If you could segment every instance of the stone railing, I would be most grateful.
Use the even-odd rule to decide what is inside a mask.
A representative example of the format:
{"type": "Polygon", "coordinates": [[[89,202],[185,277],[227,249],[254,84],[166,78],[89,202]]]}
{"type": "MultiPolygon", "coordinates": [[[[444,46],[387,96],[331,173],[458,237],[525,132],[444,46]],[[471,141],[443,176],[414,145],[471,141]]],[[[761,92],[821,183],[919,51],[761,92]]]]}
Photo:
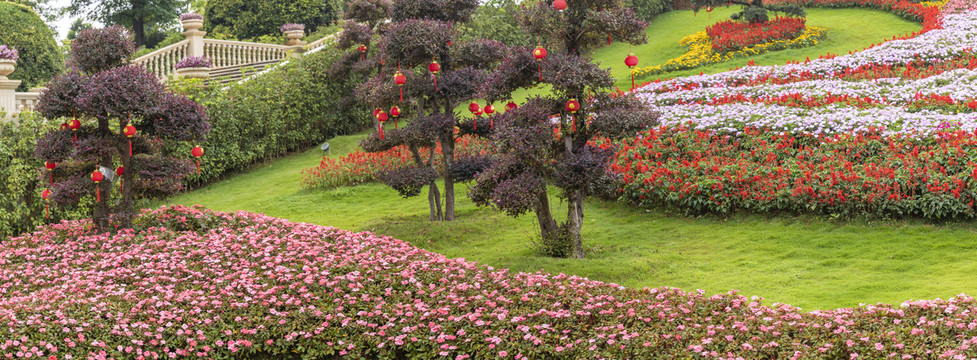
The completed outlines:
{"type": "Polygon", "coordinates": [[[210,58],[214,68],[245,65],[260,62],[264,62],[276,60],[282,60],[288,57],[289,53],[296,50],[293,46],[234,41],[204,39],[203,50],[203,56],[210,58]]]}
{"type": "Polygon", "coordinates": [[[15,93],[15,112],[32,111],[34,110],[40,95],[40,91],[44,88],[35,88],[30,90],[30,92],[19,92],[15,93]]]}
{"type": "Polygon", "coordinates": [[[190,45],[190,40],[184,40],[179,42],[155,51],[149,54],[140,57],[132,61],[133,64],[142,65],[151,72],[161,78],[164,78],[175,72],[175,64],[185,57],[191,56],[190,45]]]}
{"type": "Polygon", "coordinates": [[[334,35],[328,35],[320,39],[312,42],[307,45],[305,50],[310,51],[318,49],[334,41],[334,35]]]}

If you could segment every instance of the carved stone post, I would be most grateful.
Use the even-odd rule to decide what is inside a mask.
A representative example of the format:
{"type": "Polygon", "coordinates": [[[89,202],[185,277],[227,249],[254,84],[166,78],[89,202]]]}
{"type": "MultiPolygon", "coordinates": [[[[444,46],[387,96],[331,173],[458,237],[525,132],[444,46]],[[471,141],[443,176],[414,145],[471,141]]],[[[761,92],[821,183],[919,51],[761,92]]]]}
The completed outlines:
{"type": "Polygon", "coordinates": [[[184,14],[181,18],[181,22],[184,29],[185,38],[189,41],[188,52],[187,56],[196,56],[201,57],[205,56],[204,51],[204,37],[207,33],[200,30],[203,25],[203,17],[197,14],[184,14]],[[185,15],[197,15],[189,17],[185,15]]]}
{"type": "Polygon", "coordinates": [[[6,112],[6,119],[12,118],[14,114],[19,110],[16,107],[16,96],[15,92],[17,87],[21,84],[21,80],[11,80],[6,77],[14,71],[16,64],[15,60],[0,59],[0,112],[6,112]]]}

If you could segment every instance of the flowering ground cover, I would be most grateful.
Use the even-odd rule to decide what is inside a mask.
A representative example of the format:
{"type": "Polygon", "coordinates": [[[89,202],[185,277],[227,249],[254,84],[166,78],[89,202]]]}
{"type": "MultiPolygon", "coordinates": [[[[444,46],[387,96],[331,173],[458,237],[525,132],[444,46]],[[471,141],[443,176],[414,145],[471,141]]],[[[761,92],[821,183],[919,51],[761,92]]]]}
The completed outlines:
{"type": "Polygon", "coordinates": [[[631,289],[578,277],[540,273],[515,273],[428,252],[393,238],[289,221],[243,212],[228,214],[195,208],[169,207],[146,213],[137,221],[139,228],[114,235],[90,233],[87,222],[64,222],[0,244],[0,292],[4,295],[0,305],[0,351],[6,358],[260,358],[264,357],[433,358],[457,359],[476,358],[669,358],[695,356],[718,358],[968,358],[977,355],[977,304],[964,294],[948,300],[906,302],[898,306],[881,305],[808,312],[786,305],[767,305],[734,292],[710,296],[667,288],[631,289]]]}
{"type": "Polygon", "coordinates": [[[728,52],[738,50],[755,45],[774,41],[792,39],[801,35],[806,28],[804,18],[783,17],[774,19],[762,24],[753,24],[745,22],[728,20],[716,23],[705,29],[712,43],[712,50],[720,52],[728,52]]]}

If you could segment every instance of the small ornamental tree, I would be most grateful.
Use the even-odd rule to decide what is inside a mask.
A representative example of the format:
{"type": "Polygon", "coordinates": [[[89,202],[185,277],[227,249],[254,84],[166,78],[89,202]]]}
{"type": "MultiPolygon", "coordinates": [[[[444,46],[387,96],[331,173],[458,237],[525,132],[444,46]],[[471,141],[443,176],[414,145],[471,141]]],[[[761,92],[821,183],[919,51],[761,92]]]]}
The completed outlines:
{"type": "Polygon", "coordinates": [[[543,253],[551,256],[584,258],[581,232],[583,221],[583,200],[606,181],[610,151],[592,144],[597,135],[608,140],[632,135],[656,123],[656,116],[648,111],[645,105],[629,94],[613,96],[608,93],[615,82],[610,74],[579,53],[595,45],[605,36],[632,42],[645,42],[644,23],[634,17],[632,12],[620,1],[588,0],[568,2],[562,13],[546,3],[527,7],[520,17],[528,32],[547,37],[547,42],[557,44],[545,53],[538,48],[515,48],[488,78],[479,95],[489,101],[505,101],[518,89],[547,84],[553,89],[549,95],[533,99],[514,110],[491,117],[497,127],[492,139],[500,159],[477,177],[475,186],[470,188],[469,195],[478,205],[493,206],[513,217],[532,211],[536,213],[540,229],[543,253]],[[568,205],[567,221],[561,225],[556,222],[550,209],[547,185],[557,186],[568,205]]]}
{"type": "Polygon", "coordinates": [[[209,131],[206,112],[202,107],[187,98],[169,93],[155,76],[142,67],[127,64],[134,48],[129,32],[120,27],[82,31],[72,44],[71,57],[72,70],[54,78],[39,98],[38,111],[47,119],[66,119],[61,129],[49,132],[39,139],[35,151],[35,157],[54,165],[41,170],[41,180],[51,188],[50,200],[59,205],[76,204],[83,196],[96,195],[97,201],[92,218],[96,228],[109,231],[111,225],[128,228],[134,215],[132,202],[137,198],[156,198],[170,195],[182,189],[183,179],[193,168],[189,161],[163,152],[163,141],[200,142],[209,131]],[[121,179],[120,190],[113,192],[114,179],[121,179]]]}
{"type": "Polygon", "coordinates": [[[464,135],[487,136],[493,128],[489,121],[480,119],[478,127],[471,121],[463,119],[453,110],[461,104],[471,102],[488,76],[490,70],[506,56],[508,51],[502,42],[487,40],[474,40],[463,43],[456,42],[457,26],[470,20],[479,3],[475,0],[447,1],[398,0],[393,3],[391,12],[394,21],[387,26],[379,41],[380,71],[356,91],[362,104],[381,109],[386,117],[396,105],[402,116],[412,119],[405,127],[388,131],[383,138],[376,132],[361,143],[365,151],[378,151],[401,145],[408,147],[414,156],[414,163],[403,169],[395,169],[381,177],[384,182],[398,190],[405,197],[418,195],[424,185],[429,186],[429,207],[432,221],[442,220],[451,221],[455,218],[455,176],[461,176],[466,181],[486,163],[484,158],[466,158],[464,164],[457,171],[454,151],[456,138],[464,135]],[[443,169],[432,171],[435,149],[440,144],[443,169]],[[444,201],[442,206],[440,189],[435,182],[438,172],[444,177],[444,201]],[[429,153],[421,154],[420,150],[426,146],[429,153]],[[396,80],[404,81],[402,85],[397,85],[396,80]]]}
{"type": "Polygon", "coordinates": [[[778,5],[764,4],[763,0],[692,0],[693,11],[697,12],[701,9],[705,9],[709,11],[718,6],[724,6],[741,5],[742,10],[730,16],[732,20],[739,20],[755,24],[766,23],[769,19],[768,12],[781,13],[788,16],[799,17],[807,16],[805,10],[796,4],[788,4],[778,5]]]}

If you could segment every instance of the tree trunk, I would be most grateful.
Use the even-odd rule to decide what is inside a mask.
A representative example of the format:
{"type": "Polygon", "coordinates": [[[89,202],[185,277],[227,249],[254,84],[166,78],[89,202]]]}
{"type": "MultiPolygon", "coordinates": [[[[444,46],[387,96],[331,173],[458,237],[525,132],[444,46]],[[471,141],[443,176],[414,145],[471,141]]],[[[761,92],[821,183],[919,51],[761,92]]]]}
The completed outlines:
{"type": "MultiPolygon", "coordinates": [[[[433,198],[429,194],[429,200],[433,200],[436,207],[436,217],[432,209],[432,216],[431,221],[439,221],[445,219],[442,212],[440,191],[437,186],[436,179],[432,179],[429,185],[429,193],[433,194],[433,198]]],[[[433,163],[435,152],[434,146],[429,151],[429,156],[428,161],[426,166],[433,168],[433,163]]]]}
{"type": "Polygon", "coordinates": [[[132,24],[134,36],[134,41],[137,48],[146,45],[145,30],[145,20],[142,9],[146,5],[141,1],[136,1],[132,2],[133,10],[132,24]]]}
{"type": "MultiPolygon", "coordinates": [[[[455,221],[455,197],[453,172],[454,152],[455,145],[454,140],[453,128],[442,135],[441,139],[444,167],[443,165],[444,173],[445,199],[445,206],[444,221],[455,221]]],[[[445,104],[446,107],[450,104],[445,104]]]]}
{"type": "MultiPolygon", "coordinates": [[[[566,195],[568,202],[567,227],[567,235],[571,243],[572,254],[574,258],[582,259],[586,257],[583,250],[581,233],[583,218],[583,209],[584,191],[581,189],[570,190],[566,195]]],[[[573,136],[565,136],[564,140],[567,157],[573,154],[574,149],[573,136]]]]}
{"type": "Polygon", "coordinates": [[[559,235],[559,227],[557,223],[553,218],[548,201],[548,194],[545,189],[541,193],[537,195],[537,199],[535,211],[540,228],[540,234],[543,239],[552,239],[559,235]]]}
{"type": "MultiPolygon", "coordinates": [[[[99,232],[109,231],[109,219],[110,211],[107,199],[108,194],[107,191],[111,189],[109,182],[104,180],[96,184],[92,184],[96,186],[97,197],[103,198],[95,204],[92,220],[94,225],[99,232]]],[[[108,126],[108,119],[98,118],[98,133],[102,139],[109,139],[112,135],[111,131],[108,126]]],[[[99,166],[111,165],[111,155],[105,154],[98,159],[93,171],[97,171],[99,166]]]]}
{"type": "Polygon", "coordinates": [[[120,226],[126,228],[131,228],[134,214],[133,209],[133,183],[135,176],[135,172],[131,165],[131,161],[132,157],[129,153],[130,139],[126,138],[122,132],[128,121],[120,121],[120,133],[119,138],[122,139],[117,148],[120,154],[121,165],[123,169],[120,186],[122,193],[121,199],[116,212],[119,217],[118,221],[120,226]]]}

